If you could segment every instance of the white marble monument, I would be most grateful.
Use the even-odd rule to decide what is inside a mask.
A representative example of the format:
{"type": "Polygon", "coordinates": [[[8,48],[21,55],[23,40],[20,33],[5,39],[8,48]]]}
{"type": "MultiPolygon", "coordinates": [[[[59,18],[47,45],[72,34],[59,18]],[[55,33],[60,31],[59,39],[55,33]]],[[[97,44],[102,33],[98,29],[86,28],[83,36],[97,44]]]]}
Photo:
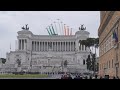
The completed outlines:
{"type": "MultiPolygon", "coordinates": [[[[66,59],[68,63],[67,68],[68,69],[73,69],[71,70],[73,73],[75,68],[79,69],[79,71],[84,70],[86,70],[86,64],[83,63],[86,59],[89,53],[89,49],[84,46],[85,45],[80,45],[79,41],[87,39],[89,36],[89,32],[85,30],[79,30],[74,34],[76,35],[35,35],[28,29],[21,28],[24,30],[22,30],[17,32],[18,34],[17,38],[18,40],[18,48],[14,51],[10,51],[6,56],[6,66],[11,65],[13,65],[14,68],[18,68],[18,65],[17,60],[20,60],[21,62],[21,66],[20,64],[21,70],[24,70],[34,72],[38,72],[45,73],[52,72],[57,73],[61,71],[62,71],[61,65],[62,61],[63,63],[66,59]]],[[[10,66],[9,68],[11,68],[10,66]]]]}

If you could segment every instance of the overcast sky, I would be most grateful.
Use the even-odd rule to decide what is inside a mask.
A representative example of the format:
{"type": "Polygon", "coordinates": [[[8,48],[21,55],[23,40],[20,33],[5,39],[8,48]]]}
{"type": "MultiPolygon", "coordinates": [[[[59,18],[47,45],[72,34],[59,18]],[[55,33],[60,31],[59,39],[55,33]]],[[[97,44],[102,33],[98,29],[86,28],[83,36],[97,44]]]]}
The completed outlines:
{"type": "Polygon", "coordinates": [[[97,32],[100,22],[100,16],[99,11],[0,11],[0,57],[2,57],[6,58],[6,52],[9,52],[10,50],[10,42],[11,44],[11,51],[14,51],[15,49],[15,40],[17,40],[17,32],[21,30],[21,27],[25,25],[25,24],[29,24],[28,25],[30,29],[33,33],[34,34],[44,35],[48,35],[47,29],[45,28],[51,24],[55,24],[52,22],[56,21],[55,22],[59,21],[56,19],[60,19],[60,23],[62,20],[62,22],[71,28],[73,28],[73,34],[77,31],[78,31],[79,26],[83,23],[86,28],[86,30],[90,32],[90,37],[98,37],[98,33],[97,32]]]}

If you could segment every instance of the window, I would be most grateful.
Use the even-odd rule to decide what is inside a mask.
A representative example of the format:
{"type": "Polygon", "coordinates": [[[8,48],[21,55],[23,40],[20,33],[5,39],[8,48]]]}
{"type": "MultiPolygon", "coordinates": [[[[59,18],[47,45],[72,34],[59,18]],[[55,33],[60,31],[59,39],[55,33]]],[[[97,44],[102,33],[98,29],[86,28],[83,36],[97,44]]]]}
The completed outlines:
{"type": "Polygon", "coordinates": [[[102,68],[105,68],[105,64],[104,62],[104,67],[102,68]]]}
{"type": "Polygon", "coordinates": [[[109,37],[109,49],[111,49],[111,37],[109,37]]]}
{"type": "Polygon", "coordinates": [[[106,62],[106,68],[108,68],[108,62],[106,62]]]}
{"type": "Polygon", "coordinates": [[[85,60],[83,58],[83,65],[85,65],[85,60]]]}
{"type": "Polygon", "coordinates": [[[109,62],[109,69],[110,67],[110,60],[109,62]]]}
{"type": "Polygon", "coordinates": [[[102,44],[102,54],[101,52],[102,56],[104,52],[104,46],[102,44]]]}
{"type": "Polygon", "coordinates": [[[108,38],[106,41],[106,53],[108,50],[108,38]]]}
{"type": "Polygon", "coordinates": [[[113,58],[112,60],[112,69],[113,67],[113,58]]]}
{"type": "Polygon", "coordinates": [[[113,35],[111,35],[111,49],[113,46],[113,35]]]}
{"type": "Polygon", "coordinates": [[[101,71],[101,64],[99,64],[100,69],[101,71]]]}
{"type": "Polygon", "coordinates": [[[106,48],[107,44],[105,40],[105,53],[107,50],[107,46],[106,48]]]}
{"type": "Polygon", "coordinates": [[[110,38],[108,38],[108,50],[110,50],[110,38]]]}
{"type": "Polygon", "coordinates": [[[104,43],[104,54],[106,51],[106,43],[104,43]]]}
{"type": "Polygon", "coordinates": [[[99,53],[100,51],[99,55],[101,56],[101,45],[99,48],[99,53]]]}
{"type": "Polygon", "coordinates": [[[103,68],[103,63],[102,65],[102,70],[103,68]]]}
{"type": "Polygon", "coordinates": [[[33,47],[34,41],[32,41],[32,50],[34,50],[34,45],[33,47]]]}

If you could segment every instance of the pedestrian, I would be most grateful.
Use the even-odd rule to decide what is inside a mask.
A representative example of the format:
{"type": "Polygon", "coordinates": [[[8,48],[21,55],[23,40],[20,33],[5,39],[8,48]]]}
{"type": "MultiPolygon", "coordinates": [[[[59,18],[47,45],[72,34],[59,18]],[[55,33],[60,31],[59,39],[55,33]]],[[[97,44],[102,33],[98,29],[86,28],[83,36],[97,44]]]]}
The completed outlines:
{"type": "Polygon", "coordinates": [[[95,79],[97,79],[97,77],[99,76],[95,75],[95,79]]]}
{"type": "Polygon", "coordinates": [[[62,74],[61,79],[64,79],[64,76],[62,74]]]}
{"type": "Polygon", "coordinates": [[[74,79],[78,79],[78,78],[77,74],[74,79]]]}
{"type": "Polygon", "coordinates": [[[116,78],[119,79],[118,75],[116,78]]]}
{"type": "Polygon", "coordinates": [[[91,75],[89,79],[92,79],[92,77],[91,75]]]}
{"type": "Polygon", "coordinates": [[[85,79],[88,79],[87,75],[86,77],[85,75],[85,79]]]}
{"type": "Polygon", "coordinates": [[[100,78],[101,79],[103,79],[101,75],[100,78]]]}
{"type": "Polygon", "coordinates": [[[113,75],[113,79],[116,79],[115,75],[114,77],[113,75]]]}
{"type": "Polygon", "coordinates": [[[79,75],[80,78],[78,79],[83,79],[81,75],[81,78],[79,75]]]}
{"type": "Polygon", "coordinates": [[[68,78],[68,79],[72,79],[71,75],[69,73],[68,78]]]}

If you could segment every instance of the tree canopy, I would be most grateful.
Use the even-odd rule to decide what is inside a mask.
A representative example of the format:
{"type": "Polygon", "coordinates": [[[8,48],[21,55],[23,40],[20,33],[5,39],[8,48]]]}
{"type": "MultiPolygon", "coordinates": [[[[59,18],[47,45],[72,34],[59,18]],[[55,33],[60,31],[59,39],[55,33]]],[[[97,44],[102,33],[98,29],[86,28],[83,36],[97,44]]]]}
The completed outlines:
{"type": "Polygon", "coordinates": [[[99,38],[88,38],[85,40],[80,40],[79,43],[83,45],[85,45],[85,46],[90,48],[91,46],[95,46],[97,48],[99,44],[99,38]]]}
{"type": "Polygon", "coordinates": [[[7,59],[1,58],[2,62],[2,64],[5,64],[6,60],[7,59]]]}
{"type": "MultiPolygon", "coordinates": [[[[100,47],[99,46],[99,38],[88,38],[85,40],[81,40],[78,42],[82,45],[86,45],[84,46],[91,48],[89,47],[94,47],[96,51],[96,48],[100,47]]],[[[95,62],[96,62],[96,59],[95,54],[91,54],[92,58],[91,59],[89,54],[86,60],[87,68],[87,69],[91,71],[95,71],[96,69],[97,68],[98,68],[95,62]]]]}

